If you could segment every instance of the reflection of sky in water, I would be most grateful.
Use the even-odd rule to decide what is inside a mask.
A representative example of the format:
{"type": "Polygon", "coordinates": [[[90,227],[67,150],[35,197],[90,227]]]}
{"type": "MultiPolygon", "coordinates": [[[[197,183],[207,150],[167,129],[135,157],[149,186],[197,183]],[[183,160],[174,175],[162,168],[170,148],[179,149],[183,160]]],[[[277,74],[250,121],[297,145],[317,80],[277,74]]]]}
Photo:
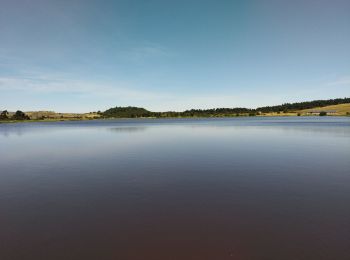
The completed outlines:
{"type": "Polygon", "coordinates": [[[48,256],[57,256],[57,252],[73,252],[81,242],[80,252],[87,252],[82,259],[97,259],[91,256],[90,248],[114,257],[117,249],[119,259],[128,259],[130,240],[134,249],[146,256],[150,247],[165,259],[169,252],[191,245],[191,249],[203,259],[208,255],[219,256],[231,250],[239,250],[254,260],[263,256],[279,255],[278,259],[304,259],[321,259],[326,253],[342,260],[348,253],[350,206],[350,160],[350,118],[289,118],[283,119],[237,118],[224,119],[123,120],[0,125],[0,227],[0,241],[6,241],[6,247],[0,249],[0,255],[12,256],[19,252],[26,252],[37,257],[44,249],[48,256]]]}
{"type": "MultiPolygon", "coordinates": [[[[350,122],[349,118],[332,118],[325,120],[307,118],[301,120],[288,118],[284,121],[283,119],[244,119],[223,119],[205,120],[201,119],[189,120],[134,120],[102,121],[46,123],[39,124],[33,123],[5,125],[0,125],[0,132],[1,150],[3,154],[1,161],[4,164],[18,160],[30,160],[37,157],[45,158],[56,157],[62,160],[72,158],[83,160],[87,156],[105,157],[110,153],[124,157],[130,152],[150,150],[156,152],[162,150],[161,154],[155,155],[160,157],[168,152],[197,155],[204,153],[208,155],[219,149],[219,153],[223,154],[227,151],[239,154],[249,153],[249,156],[256,155],[260,157],[265,155],[264,150],[271,149],[268,154],[272,154],[276,151],[290,149],[287,153],[299,150],[301,152],[322,153],[316,149],[329,149],[336,147],[336,152],[349,153],[350,122]]],[[[147,156],[147,153],[139,156],[147,156]]]]}
{"type": "Polygon", "coordinates": [[[110,131],[121,132],[125,131],[134,132],[141,131],[147,127],[154,126],[160,126],[181,125],[187,127],[213,127],[213,128],[242,126],[257,127],[277,127],[286,130],[315,131],[320,132],[335,131],[347,133],[350,126],[350,122],[349,118],[339,117],[309,117],[305,118],[301,117],[296,118],[284,117],[277,117],[273,118],[263,117],[256,117],[254,118],[220,118],[204,119],[200,118],[196,119],[130,119],[108,120],[80,121],[54,122],[12,124],[0,124],[0,135],[7,136],[14,134],[20,136],[24,134],[40,133],[40,134],[59,130],[80,129],[88,128],[90,129],[103,128],[114,129],[110,131]]]}

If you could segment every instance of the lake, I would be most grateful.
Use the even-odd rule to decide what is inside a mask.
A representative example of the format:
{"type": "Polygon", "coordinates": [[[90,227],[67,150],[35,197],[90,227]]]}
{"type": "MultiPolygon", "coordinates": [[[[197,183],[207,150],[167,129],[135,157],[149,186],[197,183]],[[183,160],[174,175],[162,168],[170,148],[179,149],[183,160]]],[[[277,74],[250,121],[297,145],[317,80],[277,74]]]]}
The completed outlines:
{"type": "Polygon", "coordinates": [[[350,259],[350,117],[291,117],[253,118],[201,119],[152,119],[108,120],[44,123],[0,124],[0,260],[7,260],[75,260],[79,259],[162,260],[233,259],[237,260],[350,259]]]}

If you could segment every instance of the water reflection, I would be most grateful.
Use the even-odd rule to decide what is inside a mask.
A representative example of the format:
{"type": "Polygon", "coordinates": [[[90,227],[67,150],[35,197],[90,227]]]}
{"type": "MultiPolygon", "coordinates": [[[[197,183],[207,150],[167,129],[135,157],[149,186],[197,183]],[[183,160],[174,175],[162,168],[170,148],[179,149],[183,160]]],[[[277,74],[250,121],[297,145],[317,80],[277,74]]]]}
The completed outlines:
{"type": "Polygon", "coordinates": [[[145,131],[148,128],[145,126],[133,126],[129,127],[118,127],[108,128],[108,130],[116,133],[125,133],[123,132],[129,133],[133,133],[145,131]]]}
{"type": "Polygon", "coordinates": [[[81,130],[86,129],[93,130],[104,128],[114,132],[137,132],[144,131],[150,127],[166,127],[170,125],[194,128],[236,128],[248,126],[250,129],[262,127],[264,131],[269,129],[274,130],[279,129],[283,131],[301,131],[325,133],[330,132],[337,132],[342,135],[349,134],[350,122],[349,118],[343,117],[314,117],[302,118],[278,117],[270,118],[266,118],[217,118],[207,119],[203,118],[191,119],[130,119],[108,120],[80,121],[52,122],[13,124],[0,124],[0,135],[7,136],[14,135],[21,136],[25,134],[33,134],[38,133],[43,134],[55,131],[76,130],[81,130]]]}
{"type": "Polygon", "coordinates": [[[349,168],[350,146],[350,118],[304,119],[241,119],[154,120],[120,120],[37,124],[31,123],[6,126],[0,124],[0,259],[148,259],[250,259],[345,259],[349,256],[350,182],[349,168]]]}

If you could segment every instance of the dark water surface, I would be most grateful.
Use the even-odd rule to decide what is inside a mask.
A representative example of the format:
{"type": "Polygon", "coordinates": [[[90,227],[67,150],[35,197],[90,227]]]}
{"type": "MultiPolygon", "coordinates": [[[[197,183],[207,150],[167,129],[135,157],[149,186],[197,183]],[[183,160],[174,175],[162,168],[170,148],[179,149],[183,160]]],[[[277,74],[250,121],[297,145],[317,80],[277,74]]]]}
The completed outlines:
{"type": "Polygon", "coordinates": [[[350,118],[320,117],[300,118],[274,118],[135,120],[10,124],[0,124],[0,260],[87,260],[91,259],[150,260],[225,259],[248,260],[325,259],[350,260],[350,118]]]}

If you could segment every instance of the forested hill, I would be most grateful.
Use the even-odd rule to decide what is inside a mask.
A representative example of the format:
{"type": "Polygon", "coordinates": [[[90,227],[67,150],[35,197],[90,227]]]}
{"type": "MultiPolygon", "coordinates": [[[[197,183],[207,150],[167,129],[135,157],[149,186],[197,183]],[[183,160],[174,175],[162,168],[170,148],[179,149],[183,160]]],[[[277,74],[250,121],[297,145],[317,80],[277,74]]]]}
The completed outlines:
{"type": "Polygon", "coordinates": [[[107,110],[102,113],[103,117],[123,118],[127,118],[146,117],[152,117],[154,113],[151,112],[143,108],[128,106],[130,107],[119,107],[111,108],[107,110]]]}
{"type": "Polygon", "coordinates": [[[278,112],[291,112],[299,110],[308,109],[318,107],[323,107],[331,105],[336,105],[341,104],[350,103],[350,98],[336,98],[338,99],[320,100],[310,101],[304,102],[290,103],[286,103],[281,105],[260,107],[255,110],[263,113],[278,112]]]}
{"type": "Polygon", "coordinates": [[[287,103],[280,105],[272,106],[260,107],[256,109],[242,108],[226,108],[204,109],[193,109],[180,112],[169,111],[167,112],[152,112],[147,110],[143,108],[135,107],[119,107],[111,108],[99,114],[105,118],[126,118],[149,117],[215,117],[236,116],[247,115],[252,116],[260,114],[273,113],[284,113],[295,112],[300,110],[341,104],[350,103],[350,98],[339,98],[337,99],[321,100],[317,100],[313,101],[292,103],[287,103]]]}

